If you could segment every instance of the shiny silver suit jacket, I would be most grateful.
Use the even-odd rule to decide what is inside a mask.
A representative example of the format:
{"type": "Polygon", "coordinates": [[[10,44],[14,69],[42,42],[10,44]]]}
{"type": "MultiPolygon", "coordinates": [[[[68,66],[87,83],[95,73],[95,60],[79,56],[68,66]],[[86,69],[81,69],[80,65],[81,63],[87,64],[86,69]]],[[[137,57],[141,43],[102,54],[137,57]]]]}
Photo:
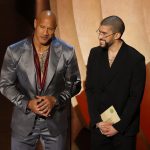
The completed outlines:
{"type": "Polygon", "coordinates": [[[28,111],[27,106],[28,100],[35,98],[36,95],[41,95],[45,96],[47,95],[51,96],[52,95],[57,98],[57,107],[54,108],[52,116],[47,118],[47,121],[49,130],[54,137],[60,134],[68,128],[68,118],[69,114],[68,107],[71,97],[78,93],[81,87],[80,80],[80,75],[79,71],[76,57],[75,52],[73,48],[62,41],[54,37],[51,42],[50,51],[49,61],[47,74],[46,81],[43,91],[41,93],[37,84],[37,77],[33,53],[32,38],[27,38],[12,45],[7,48],[1,72],[0,83],[0,90],[2,94],[14,104],[14,108],[13,110],[11,128],[12,126],[12,134],[25,137],[30,133],[34,125],[36,114],[30,111],[28,111]]]}

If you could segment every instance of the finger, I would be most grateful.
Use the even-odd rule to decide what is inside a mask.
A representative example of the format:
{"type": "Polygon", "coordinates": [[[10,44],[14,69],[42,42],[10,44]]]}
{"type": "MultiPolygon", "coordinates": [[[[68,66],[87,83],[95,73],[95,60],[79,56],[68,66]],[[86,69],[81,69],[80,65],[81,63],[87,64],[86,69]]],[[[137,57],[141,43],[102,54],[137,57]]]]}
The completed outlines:
{"type": "Polygon", "coordinates": [[[103,133],[103,131],[99,129],[99,130],[101,133],[102,135],[103,133]]]}
{"type": "Polygon", "coordinates": [[[108,131],[105,135],[108,137],[114,136],[113,135],[113,133],[109,132],[108,134],[108,131]]]}
{"type": "Polygon", "coordinates": [[[46,115],[46,117],[50,116],[50,110],[48,110],[45,115],[46,115]]]}
{"type": "Polygon", "coordinates": [[[105,122],[106,127],[107,126],[111,126],[113,124],[110,122],[105,122]]]}
{"type": "Polygon", "coordinates": [[[104,135],[108,135],[108,131],[105,131],[101,130],[104,135]]]}
{"type": "Polygon", "coordinates": [[[104,134],[108,137],[114,136],[113,135],[113,133],[109,132],[108,132],[104,134]]]}
{"type": "Polygon", "coordinates": [[[100,130],[101,133],[106,136],[109,135],[109,131],[107,130],[100,130]]]}
{"type": "Polygon", "coordinates": [[[108,129],[104,128],[106,129],[100,129],[104,132],[109,132],[109,129],[108,129]]]}
{"type": "Polygon", "coordinates": [[[106,129],[101,129],[104,134],[110,134],[111,131],[110,130],[105,128],[106,129]]]}
{"type": "Polygon", "coordinates": [[[102,128],[111,126],[109,124],[104,123],[100,124],[101,129],[102,128]]]}
{"type": "Polygon", "coordinates": [[[105,126],[105,122],[101,122],[100,121],[99,126],[105,126]]]}
{"type": "Polygon", "coordinates": [[[102,127],[104,128],[100,128],[103,132],[107,132],[111,129],[110,128],[102,127]]]}
{"type": "Polygon", "coordinates": [[[39,108],[43,106],[48,104],[42,99],[37,105],[38,109],[39,108]]]}
{"type": "Polygon", "coordinates": [[[38,107],[38,111],[44,112],[48,110],[50,108],[46,105],[41,106],[39,109],[38,107]]]}
{"type": "Polygon", "coordinates": [[[41,116],[42,116],[42,113],[39,111],[35,111],[35,113],[41,116]]]}
{"type": "Polygon", "coordinates": [[[37,99],[45,99],[45,96],[36,96],[37,99]]]}
{"type": "Polygon", "coordinates": [[[39,108],[38,106],[37,110],[41,112],[44,112],[42,111],[47,110],[47,105],[44,105],[39,108]]]}
{"type": "Polygon", "coordinates": [[[42,115],[46,117],[50,116],[50,110],[46,110],[48,111],[42,113],[42,115]]]}

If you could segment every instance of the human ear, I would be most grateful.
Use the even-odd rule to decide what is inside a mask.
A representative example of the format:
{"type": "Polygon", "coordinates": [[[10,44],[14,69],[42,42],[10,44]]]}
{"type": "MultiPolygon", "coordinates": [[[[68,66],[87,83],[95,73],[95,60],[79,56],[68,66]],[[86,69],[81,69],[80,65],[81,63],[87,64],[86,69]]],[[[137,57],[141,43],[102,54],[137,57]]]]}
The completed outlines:
{"type": "Polygon", "coordinates": [[[115,32],[115,38],[116,40],[121,38],[121,33],[117,32],[116,34],[115,32]]]}

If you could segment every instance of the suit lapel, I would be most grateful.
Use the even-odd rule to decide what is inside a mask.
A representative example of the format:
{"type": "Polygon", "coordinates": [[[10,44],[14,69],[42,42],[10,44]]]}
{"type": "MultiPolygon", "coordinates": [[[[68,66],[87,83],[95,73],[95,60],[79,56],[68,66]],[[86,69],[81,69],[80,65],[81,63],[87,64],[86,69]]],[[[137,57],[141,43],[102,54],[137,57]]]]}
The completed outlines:
{"type": "Polygon", "coordinates": [[[26,74],[27,74],[30,85],[29,87],[32,87],[32,91],[33,89],[35,93],[36,91],[36,71],[34,63],[33,48],[32,44],[32,40],[30,37],[29,40],[28,39],[26,44],[24,44],[25,48],[26,52],[25,50],[24,57],[25,59],[24,64],[26,68],[26,74]],[[33,70],[30,69],[32,68],[33,70]]]}
{"type": "Polygon", "coordinates": [[[50,83],[55,73],[59,60],[60,57],[62,52],[62,48],[60,44],[58,42],[56,38],[55,37],[52,41],[50,49],[50,53],[48,67],[46,80],[44,88],[44,90],[45,92],[50,83]]]}
{"type": "Polygon", "coordinates": [[[108,56],[108,50],[107,52],[107,53],[106,53],[104,58],[108,57],[107,58],[107,63],[105,59],[106,70],[107,68],[108,70],[108,74],[107,74],[105,79],[106,79],[104,82],[104,86],[106,87],[113,79],[118,72],[122,70],[120,69],[123,69],[124,64],[127,59],[127,56],[126,45],[123,41],[123,43],[113,63],[110,69],[109,65],[108,56]]]}

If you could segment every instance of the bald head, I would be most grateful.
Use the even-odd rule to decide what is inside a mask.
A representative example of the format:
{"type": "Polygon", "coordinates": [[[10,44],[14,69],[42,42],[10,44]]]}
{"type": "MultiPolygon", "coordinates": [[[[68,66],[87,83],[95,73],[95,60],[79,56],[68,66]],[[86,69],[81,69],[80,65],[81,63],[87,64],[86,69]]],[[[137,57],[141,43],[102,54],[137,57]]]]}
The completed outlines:
{"type": "Polygon", "coordinates": [[[39,22],[44,19],[48,19],[51,20],[51,21],[53,25],[53,27],[57,28],[55,27],[57,27],[57,23],[55,14],[49,10],[45,10],[43,11],[37,16],[36,20],[39,22]]]}
{"type": "Polygon", "coordinates": [[[50,42],[52,38],[53,37],[55,36],[55,32],[57,24],[56,21],[56,17],[54,13],[53,13],[49,10],[46,10],[42,11],[34,21],[34,29],[35,27],[34,36],[34,43],[37,45],[45,45],[43,46],[49,45],[50,42]]]}

